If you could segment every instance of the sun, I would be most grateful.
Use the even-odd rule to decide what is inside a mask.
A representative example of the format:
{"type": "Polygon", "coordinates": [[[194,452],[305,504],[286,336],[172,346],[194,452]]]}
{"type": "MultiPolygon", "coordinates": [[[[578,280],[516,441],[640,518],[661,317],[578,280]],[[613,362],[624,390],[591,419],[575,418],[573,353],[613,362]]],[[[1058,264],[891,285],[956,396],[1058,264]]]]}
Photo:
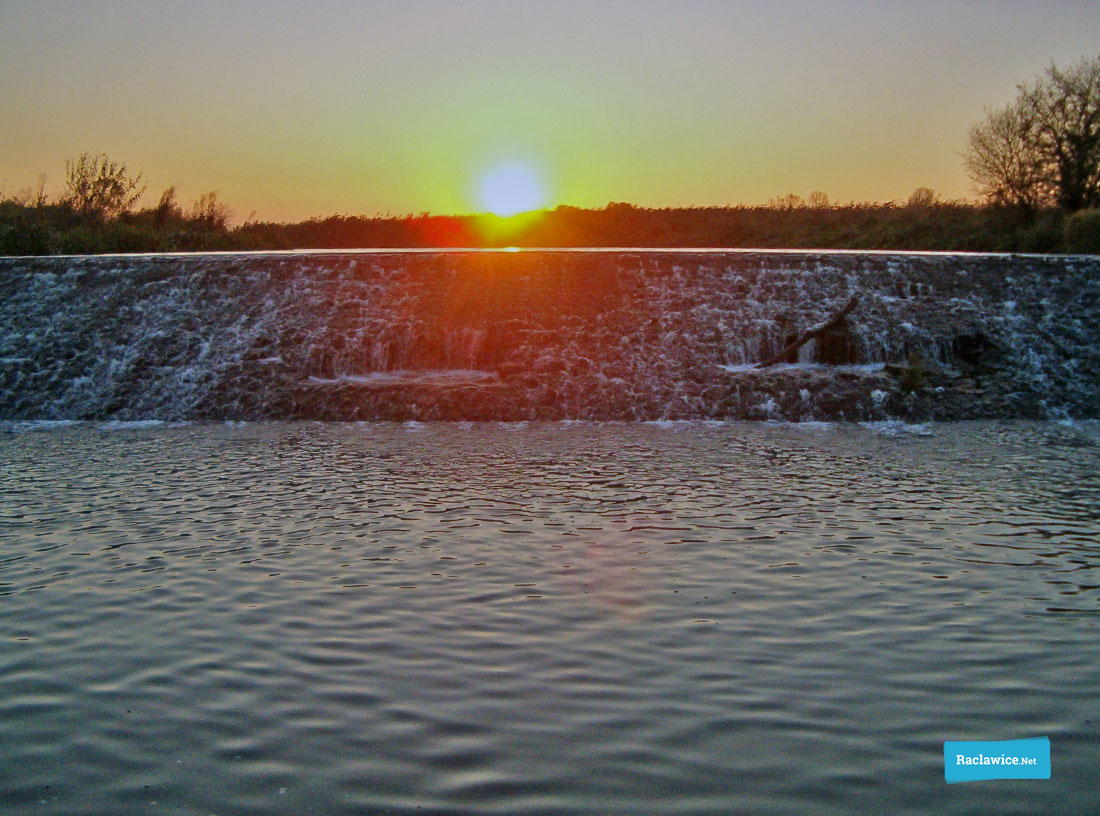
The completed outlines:
{"type": "Polygon", "coordinates": [[[539,181],[535,174],[528,166],[517,163],[498,165],[482,178],[479,190],[481,204],[489,211],[499,216],[509,216],[539,208],[544,200],[539,181]]]}

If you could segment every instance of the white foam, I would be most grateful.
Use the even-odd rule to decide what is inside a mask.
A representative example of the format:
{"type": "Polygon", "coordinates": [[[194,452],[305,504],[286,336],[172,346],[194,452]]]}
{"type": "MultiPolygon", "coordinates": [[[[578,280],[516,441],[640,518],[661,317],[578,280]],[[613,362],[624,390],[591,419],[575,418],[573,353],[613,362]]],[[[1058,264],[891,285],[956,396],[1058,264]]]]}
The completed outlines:
{"type": "Polygon", "coordinates": [[[148,428],[171,427],[180,427],[188,425],[189,422],[148,419],[146,420],[113,420],[97,423],[96,427],[102,430],[127,430],[148,428]]]}
{"type": "Polygon", "coordinates": [[[353,384],[376,386],[399,385],[449,385],[495,381],[499,380],[498,372],[470,369],[425,369],[423,370],[404,370],[376,371],[359,374],[343,375],[331,378],[309,377],[306,382],[312,385],[330,385],[353,384]]]}
{"type": "Polygon", "coordinates": [[[887,436],[904,436],[908,435],[919,436],[929,436],[933,435],[932,423],[919,423],[915,424],[907,423],[901,420],[886,420],[873,422],[861,422],[860,425],[878,435],[887,436]]]}
{"type": "Polygon", "coordinates": [[[833,365],[811,362],[785,363],[774,364],[765,368],[759,368],[759,363],[731,364],[721,364],[716,366],[721,370],[731,373],[740,373],[754,371],[822,371],[862,373],[871,373],[882,371],[886,364],[881,362],[845,365],[833,365]]]}
{"type": "Polygon", "coordinates": [[[27,431],[48,431],[55,430],[81,424],[81,422],[76,420],[18,420],[0,423],[0,427],[11,433],[27,431]]]}

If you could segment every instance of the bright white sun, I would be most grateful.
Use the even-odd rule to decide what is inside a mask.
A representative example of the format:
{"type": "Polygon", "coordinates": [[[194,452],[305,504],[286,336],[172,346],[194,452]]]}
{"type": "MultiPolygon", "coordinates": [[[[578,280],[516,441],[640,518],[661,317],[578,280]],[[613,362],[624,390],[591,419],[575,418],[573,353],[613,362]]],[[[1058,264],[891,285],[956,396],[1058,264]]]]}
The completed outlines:
{"type": "Polygon", "coordinates": [[[537,178],[530,168],[522,164],[514,163],[497,166],[482,179],[479,192],[482,205],[489,211],[500,216],[507,216],[536,209],[542,204],[542,192],[537,178]]]}

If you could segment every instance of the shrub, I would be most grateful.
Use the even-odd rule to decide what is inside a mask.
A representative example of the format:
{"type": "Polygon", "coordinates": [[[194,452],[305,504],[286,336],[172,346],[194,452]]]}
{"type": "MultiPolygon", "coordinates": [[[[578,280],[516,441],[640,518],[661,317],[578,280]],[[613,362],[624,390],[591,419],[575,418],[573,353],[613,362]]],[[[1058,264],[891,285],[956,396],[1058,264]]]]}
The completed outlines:
{"type": "Polygon", "coordinates": [[[102,230],[91,226],[77,226],[58,234],[57,244],[54,250],[56,254],[68,255],[85,254],[97,254],[110,251],[104,240],[104,234],[102,230]]]}
{"type": "Polygon", "coordinates": [[[1066,251],[1074,253],[1091,254],[1100,254],[1100,209],[1088,209],[1076,212],[1066,220],[1064,227],[1065,245],[1066,251]]]}
{"type": "Polygon", "coordinates": [[[225,203],[218,200],[218,191],[211,191],[200,196],[193,206],[190,217],[191,222],[196,226],[210,230],[225,230],[232,215],[231,211],[225,203]]]}
{"type": "Polygon", "coordinates": [[[1044,217],[1040,217],[1031,227],[1019,233],[1020,239],[1018,251],[1034,253],[1054,253],[1062,251],[1064,237],[1061,218],[1055,213],[1048,213],[1044,217]]]}
{"type": "Polygon", "coordinates": [[[124,164],[112,161],[104,154],[93,156],[84,152],[77,159],[66,161],[66,189],[61,201],[83,215],[99,220],[113,218],[130,211],[146,189],[141,174],[132,177],[124,164]]]}

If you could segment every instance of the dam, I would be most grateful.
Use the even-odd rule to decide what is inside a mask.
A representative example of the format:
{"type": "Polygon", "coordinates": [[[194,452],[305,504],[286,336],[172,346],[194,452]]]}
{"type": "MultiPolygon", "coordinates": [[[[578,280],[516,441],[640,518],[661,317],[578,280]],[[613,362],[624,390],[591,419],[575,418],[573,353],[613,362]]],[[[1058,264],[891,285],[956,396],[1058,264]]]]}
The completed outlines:
{"type": "Polygon", "coordinates": [[[821,251],[631,250],[410,250],[0,258],[0,419],[11,420],[623,420],[923,420],[1095,417],[1100,414],[1100,260],[1094,256],[1030,256],[821,251]],[[849,315],[772,366],[758,367],[808,330],[825,322],[855,295],[859,304],[849,315]]]}

